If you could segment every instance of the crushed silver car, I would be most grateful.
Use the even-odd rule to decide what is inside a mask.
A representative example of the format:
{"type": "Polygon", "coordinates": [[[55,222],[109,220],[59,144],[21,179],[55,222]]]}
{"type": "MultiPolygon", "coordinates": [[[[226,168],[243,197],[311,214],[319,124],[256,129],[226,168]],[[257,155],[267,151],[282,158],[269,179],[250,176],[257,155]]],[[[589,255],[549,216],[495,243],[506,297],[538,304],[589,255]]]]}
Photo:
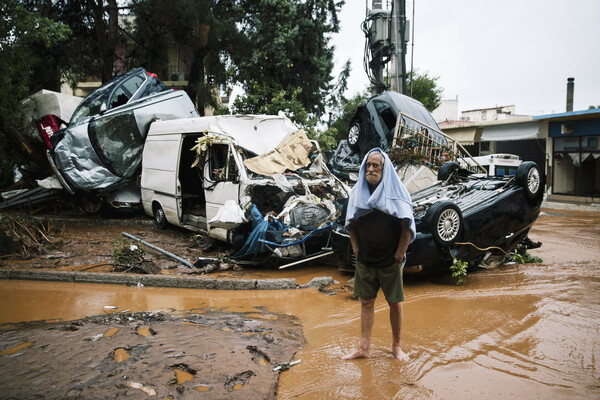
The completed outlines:
{"type": "Polygon", "coordinates": [[[71,193],[78,191],[99,196],[104,199],[123,189],[129,191],[139,172],[144,141],[149,128],[154,121],[194,117],[199,116],[192,102],[184,91],[168,90],[156,76],[147,72],[142,68],[138,68],[112,80],[87,96],[75,111],[66,129],[54,133],[51,138],[52,150],[48,150],[48,160],[65,189],[71,193]]]}

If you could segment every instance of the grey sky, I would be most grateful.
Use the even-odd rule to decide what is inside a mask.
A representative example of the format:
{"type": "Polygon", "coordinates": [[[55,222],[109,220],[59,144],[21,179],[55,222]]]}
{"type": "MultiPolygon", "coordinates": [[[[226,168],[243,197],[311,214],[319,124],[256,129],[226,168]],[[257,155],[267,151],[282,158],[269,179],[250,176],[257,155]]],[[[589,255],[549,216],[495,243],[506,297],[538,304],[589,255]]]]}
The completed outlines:
{"type": "MultiPolygon", "coordinates": [[[[439,77],[438,83],[443,89],[443,99],[458,97],[459,111],[504,105],[516,105],[516,113],[534,115],[565,112],[567,77],[575,77],[574,110],[585,110],[591,105],[600,106],[600,53],[597,42],[600,37],[600,0],[507,0],[503,1],[481,0],[415,0],[414,43],[414,66],[418,71],[439,77]]],[[[359,27],[365,16],[365,0],[347,0],[339,16],[342,27],[340,33],[332,38],[336,48],[336,67],[340,68],[347,58],[352,60],[352,68],[347,96],[363,90],[369,85],[363,65],[364,35],[359,27]]],[[[407,0],[407,16],[412,20],[413,0],[407,0]]],[[[406,66],[410,67],[411,42],[406,66]]]]}

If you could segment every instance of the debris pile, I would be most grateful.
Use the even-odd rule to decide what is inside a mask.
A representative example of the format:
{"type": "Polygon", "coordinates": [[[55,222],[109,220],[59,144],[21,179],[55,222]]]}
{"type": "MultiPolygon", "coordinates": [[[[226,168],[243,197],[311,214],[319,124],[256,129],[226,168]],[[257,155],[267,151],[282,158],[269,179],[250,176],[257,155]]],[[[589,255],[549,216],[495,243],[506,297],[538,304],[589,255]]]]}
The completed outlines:
{"type": "Polygon", "coordinates": [[[124,239],[119,239],[115,244],[115,248],[113,252],[113,259],[117,265],[131,268],[136,266],[144,262],[144,258],[145,252],[143,248],[132,242],[124,239]]]}
{"type": "Polygon", "coordinates": [[[63,229],[58,227],[51,220],[47,219],[40,220],[34,219],[29,219],[19,216],[3,216],[0,220],[0,254],[18,254],[24,259],[30,258],[31,256],[44,253],[46,245],[54,243],[53,237],[63,229]]]}

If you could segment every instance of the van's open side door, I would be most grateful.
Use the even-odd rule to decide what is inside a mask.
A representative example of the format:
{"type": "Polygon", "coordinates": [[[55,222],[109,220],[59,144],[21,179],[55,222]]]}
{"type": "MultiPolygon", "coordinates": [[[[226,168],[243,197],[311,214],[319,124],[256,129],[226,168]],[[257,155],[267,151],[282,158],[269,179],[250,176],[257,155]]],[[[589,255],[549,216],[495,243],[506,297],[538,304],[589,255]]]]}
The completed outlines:
{"type": "MultiPolygon", "coordinates": [[[[240,167],[234,154],[234,149],[232,145],[228,143],[213,143],[209,148],[205,155],[204,174],[204,191],[206,202],[206,219],[209,221],[216,216],[220,208],[224,205],[227,200],[233,200],[239,204],[239,195],[240,185],[239,175],[240,167]]],[[[228,230],[221,228],[211,227],[209,224],[208,229],[209,236],[225,241],[230,241],[228,237],[228,230]]]]}

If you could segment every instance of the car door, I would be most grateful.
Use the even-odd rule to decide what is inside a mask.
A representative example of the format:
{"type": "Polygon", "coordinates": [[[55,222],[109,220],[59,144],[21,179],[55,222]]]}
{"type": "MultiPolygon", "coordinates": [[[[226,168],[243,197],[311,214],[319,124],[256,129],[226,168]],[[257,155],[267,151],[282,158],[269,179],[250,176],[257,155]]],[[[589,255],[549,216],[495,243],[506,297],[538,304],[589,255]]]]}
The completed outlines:
{"type": "MultiPolygon", "coordinates": [[[[204,190],[206,202],[206,219],[209,221],[216,216],[220,208],[224,205],[227,200],[233,200],[239,204],[239,192],[240,188],[239,175],[240,166],[238,164],[239,160],[235,157],[233,145],[227,143],[213,143],[208,149],[205,156],[204,175],[204,190]]],[[[227,229],[211,227],[209,223],[208,230],[210,236],[222,240],[227,241],[227,229]]]]}

